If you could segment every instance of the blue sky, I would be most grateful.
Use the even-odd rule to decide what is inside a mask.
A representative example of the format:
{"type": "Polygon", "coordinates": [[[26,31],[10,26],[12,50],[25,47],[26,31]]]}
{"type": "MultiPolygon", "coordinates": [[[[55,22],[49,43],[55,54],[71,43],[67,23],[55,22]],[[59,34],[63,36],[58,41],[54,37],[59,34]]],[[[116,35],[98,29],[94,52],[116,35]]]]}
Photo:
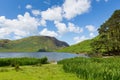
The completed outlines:
{"type": "Polygon", "coordinates": [[[0,0],[0,39],[12,39],[10,40],[19,39],[25,37],[31,36],[38,35],[50,36],[55,37],[60,40],[65,41],[70,44],[74,44],[82,41],[86,39],[90,39],[98,35],[97,30],[103,22],[105,22],[112,14],[115,10],[120,9],[120,1],[118,0],[0,0]]]}

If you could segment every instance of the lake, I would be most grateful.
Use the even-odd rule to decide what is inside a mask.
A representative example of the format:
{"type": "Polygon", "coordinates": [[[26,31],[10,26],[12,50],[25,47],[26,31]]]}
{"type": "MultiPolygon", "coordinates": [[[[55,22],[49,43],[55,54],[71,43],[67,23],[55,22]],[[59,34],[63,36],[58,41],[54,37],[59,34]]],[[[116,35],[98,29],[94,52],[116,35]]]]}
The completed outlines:
{"type": "Polygon", "coordinates": [[[32,53],[0,53],[0,58],[14,58],[27,57],[39,58],[46,57],[48,58],[48,61],[57,61],[68,58],[72,58],[80,56],[81,57],[88,57],[83,54],[78,54],[64,53],[50,52],[34,52],[32,53]]]}

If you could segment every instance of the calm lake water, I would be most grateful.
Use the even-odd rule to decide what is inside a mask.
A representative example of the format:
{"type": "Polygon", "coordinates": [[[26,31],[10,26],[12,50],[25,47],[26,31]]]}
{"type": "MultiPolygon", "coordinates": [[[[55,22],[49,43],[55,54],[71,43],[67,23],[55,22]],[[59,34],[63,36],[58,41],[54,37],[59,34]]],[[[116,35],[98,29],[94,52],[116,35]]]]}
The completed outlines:
{"type": "Polygon", "coordinates": [[[34,53],[0,53],[0,58],[14,58],[27,57],[31,57],[38,58],[47,57],[48,59],[48,61],[58,61],[63,59],[77,57],[79,56],[84,57],[88,57],[83,54],[79,54],[78,56],[78,54],[64,53],[50,52],[36,52],[34,53]]]}

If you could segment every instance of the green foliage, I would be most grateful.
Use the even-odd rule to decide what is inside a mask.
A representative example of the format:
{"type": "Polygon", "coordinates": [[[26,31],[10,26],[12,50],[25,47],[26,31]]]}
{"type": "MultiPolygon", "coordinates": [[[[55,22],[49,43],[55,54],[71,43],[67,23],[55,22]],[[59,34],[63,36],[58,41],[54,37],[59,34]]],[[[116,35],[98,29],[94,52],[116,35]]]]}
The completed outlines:
{"type": "Polygon", "coordinates": [[[59,41],[55,38],[54,37],[42,36],[32,36],[30,37],[29,37],[17,40],[10,41],[4,40],[0,40],[0,52],[34,52],[43,51],[41,52],[46,51],[54,51],[63,47],[68,46],[70,46],[66,43],[61,41],[59,41]]]}
{"type": "Polygon", "coordinates": [[[93,43],[93,47],[95,51],[102,52],[106,53],[110,55],[120,55],[120,10],[116,10],[113,14],[106,22],[102,24],[98,30],[99,32],[99,39],[94,41],[93,43]]]}
{"type": "Polygon", "coordinates": [[[10,66],[10,64],[13,68],[14,67],[18,65],[22,66],[25,65],[33,65],[40,64],[44,64],[48,63],[47,60],[47,58],[45,57],[43,58],[1,58],[0,61],[0,66],[10,66]]]}
{"type": "Polygon", "coordinates": [[[91,45],[91,44],[93,40],[92,39],[90,40],[86,40],[74,45],[72,45],[69,47],[68,47],[58,50],[58,52],[63,52],[76,53],[87,53],[91,51],[92,50],[91,45]]]}
{"type": "Polygon", "coordinates": [[[114,57],[116,58],[112,57],[114,58],[75,58],[63,60],[57,63],[62,64],[63,64],[63,69],[67,72],[75,73],[79,78],[86,80],[119,80],[120,78],[120,71],[119,73],[120,69],[120,63],[119,65],[120,60],[120,57],[114,57]]]}

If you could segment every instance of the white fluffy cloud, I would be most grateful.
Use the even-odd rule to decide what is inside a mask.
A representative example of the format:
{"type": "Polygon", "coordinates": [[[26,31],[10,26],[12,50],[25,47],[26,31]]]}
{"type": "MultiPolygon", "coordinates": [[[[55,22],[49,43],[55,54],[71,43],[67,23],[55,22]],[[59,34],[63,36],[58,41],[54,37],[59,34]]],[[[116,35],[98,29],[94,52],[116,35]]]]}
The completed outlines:
{"type": "Polygon", "coordinates": [[[58,34],[62,35],[68,32],[79,33],[83,32],[83,29],[78,26],[76,26],[76,25],[72,23],[67,23],[67,24],[60,22],[64,19],[63,18],[67,19],[71,19],[77,16],[78,15],[80,15],[88,11],[89,10],[91,1],[89,0],[65,0],[65,1],[62,6],[55,6],[51,8],[46,9],[48,10],[42,11],[41,12],[38,10],[32,10],[33,15],[38,16],[36,15],[41,15],[42,20],[39,22],[43,25],[46,26],[46,22],[49,21],[54,21],[54,24],[57,29],[58,34]]]}
{"type": "Polygon", "coordinates": [[[83,29],[79,27],[74,24],[69,22],[67,26],[65,23],[60,23],[62,22],[55,21],[54,23],[58,30],[58,33],[62,35],[63,34],[67,33],[68,32],[79,33],[83,32],[83,29]]]}
{"type": "Polygon", "coordinates": [[[63,34],[67,32],[68,32],[68,30],[66,24],[58,22],[59,21],[55,21],[54,23],[58,30],[58,33],[62,35],[63,34]]]}
{"type": "Polygon", "coordinates": [[[41,15],[41,12],[38,10],[32,10],[32,14],[36,16],[41,15]]]}
{"type": "Polygon", "coordinates": [[[71,19],[77,16],[77,15],[84,14],[82,13],[88,12],[88,11],[90,7],[90,2],[91,4],[90,0],[65,0],[65,1],[62,6],[60,6],[49,8],[45,11],[43,11],[42,10],[41,15],[44,20],[57,21],[61,21],[63,17],[67,19],[71,19]]]}
{"type": "Polygon", "coordinates": [[[23,15],[19,15],[18,14],[17,19],[8,19],[3,16],[0,16],[0,27],[1,25],[0,30],[0,35],[1,37],[0,38],[9,38],[11,34],[14,34],[15,36],[24,37],[28,36],[32,34],[33,35],[37,33],[38,31],[38,26],[40,26],[40,25],[39,21],[35,18],[30,16],[31,15],[27,12],[22,16],[23,15]]]}
{"type": "Polygon", "coordinates": [[[76,43],[89,39],[87,37],[83,36],[79,37],[79,36],[75,37],[73,39],[76,43]]]}
{"type": "Polygon", "coordinates": [[[88,31],[93,32],[97,31],[96,30],[95,26],[91,25],[88,25],[84,27],[88,29],[88,31]]]}
{"type": "Polygon", "coordinates": [[[70,19],[76,16],[84,13],[88,11],[90,7],[90,0],[65,0],[65,3],[63,5],[64,17],[68,19],[70,19]]]}
{"type": "Polygon", "coordinates": [[[32,9],[32,5],[28,4],[27,6],[26,4],[26,9],[32,9]]]}
{"type": "Polygon", "coordinates": [[[68,28],[69,32],[79,33],[83,32],[83,29],[77,26],[72,23],[68,23],[68,28]]]}
{"type": "Polygon", "coordinates": [[[42,11],[41,14],[42,19],[46,20],[55,21],[61,21],[62,19],[62,8],[60,7],[52,7],[54,8],[49,8],[45,11],[42,11]]]}
{"type": "Polygon", "coordinates": [[[46,28],[44,28],[39,34],[44,36],[48,36],[55,37],[59,35],[55,32],[53,31],[50,31],[46,28]]]}

